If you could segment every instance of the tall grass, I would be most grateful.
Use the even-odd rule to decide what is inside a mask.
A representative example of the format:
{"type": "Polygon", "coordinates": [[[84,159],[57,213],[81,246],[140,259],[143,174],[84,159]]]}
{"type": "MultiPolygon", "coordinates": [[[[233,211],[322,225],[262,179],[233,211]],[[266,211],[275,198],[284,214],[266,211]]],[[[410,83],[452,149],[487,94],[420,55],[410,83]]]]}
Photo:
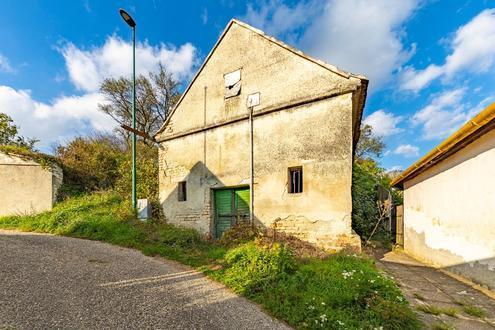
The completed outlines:
{"type": "Polygon", "coordinates": [[[100,193],[69,199],[56,205],[52,211],[30,216],[13,216],[0,218],[0,228],[42,232],[103,241],[122,246],[136,248],[148,255],[158,255],[173,259],[201,269],[209,276],[225,284],[234,290],[258,303],[275,316],[300,329],[372,329],[382,327],[386,329],[417,329],[421,326],[395,283],[378,271],[371,260],[362,256],[333,255],[323,260],[317,259],[302,260],[295,258],[291,250],[277,243],[269,244],[261,240],[248,241],[242,240],[238,243],[226,242],[222,244],[203,240],[196,231],[172,226],[160,221],[143,222],[136,220],[127,203],[114,193],[100,193]]]}

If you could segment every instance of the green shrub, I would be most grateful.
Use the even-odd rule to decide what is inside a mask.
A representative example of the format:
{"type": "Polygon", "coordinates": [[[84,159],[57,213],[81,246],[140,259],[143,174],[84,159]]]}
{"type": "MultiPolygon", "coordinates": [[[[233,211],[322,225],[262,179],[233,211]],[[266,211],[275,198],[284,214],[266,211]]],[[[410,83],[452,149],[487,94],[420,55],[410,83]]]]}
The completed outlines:
{"type": "MultiPolygon", "coordinates": [[[[159,171],[158,160],[158,148],[155,146],[148,146],[142,143],[138,143],[137,148],[136,171],[137,188],[137,198],[147,198],[156,203],[158,200],[158,175],[159,171]]],[[[117,174],[117,178],[114,186],[116,191],[125,198],[131,198],[132,172],[132,160],[130,152],[126,152],[121,158],[116,170],[117,174]]],[[[156,207],[152,209],[157,209],[156,207]]]]}
{"type": "Polygon", "coordinates": [[[267,289],[275,281],[293,272],[296,268],[296,264],[291,251],[278,244],[274,244],[271,246],[259,246],[254,242],[249,242],[227,252],[225,256],[226,269],[223,275],[223,281],[237,292],[250,296],[267,289]]]}
{"type": "Polygon", "coordinates": [[[378,328],[382,326],[388,329],[417,329],[421,326],[397,286],[388,278],[378,273],[371,260],[365,258],[342,255],[334,255],[325,260],[313,260],[301,265],[292,275],[273,283],[269,289],[256,296],[255,300],[262,304],[276,316],[285,320],[297,328],[324,328],[367,329],[378,328]]]}
{"type": "MultiPolygon", "coordinates": [[[[65,146],[58,146],[56,153],[63,167],[64,173],[64,182],[59,191],[59,200],[63,200],[69,197],[97,191],[101,191],[113,189],[126,199],[131,199],[132,183],[132,160],[130,147],[123,141],[109,135],[97,135],[90,137],[77,137],[65,146]]],[[[149,146],[138,140],[137,146],[136,171],[137,183],[137,198],[148,198],[153,204],[155,213],[160,210],[158,203],[158,148],[154,146],[149,146]]]]}
{"type": "Polygon", "coordinates": [[[100,190],[105,190],[113,188],[118,176],[118,165],[124,156],[123,144],[112,136],[98,135],[91,137],[77,137],[66,145],[57,147],[56,154],[63,166],[64,174],[64,182],[59,193],[59,199],[64,199],[70,196],[100,190]]]}
{"type": "MultiPolygon", "coordinates": [[[[375,161],[368,159],[366,160],[356,161],[353,166],[352,199],[353,206],[352,215],[352,226],[356,233],[366,240],[369,237],[379,217],[379,211],[377,203],[379,200],[378,191],[380,186],[383,189],[390,189],[390,177],[385,173],[384,169],[379,167],[375,161]]],[[[402,203],[402,198],[401,193],[393,189],[391,191],[394,203],[397,205],[402,203]]],[[[374,237],[379,238],[390,239],[387,234],[380,225],[374,237]]]]}

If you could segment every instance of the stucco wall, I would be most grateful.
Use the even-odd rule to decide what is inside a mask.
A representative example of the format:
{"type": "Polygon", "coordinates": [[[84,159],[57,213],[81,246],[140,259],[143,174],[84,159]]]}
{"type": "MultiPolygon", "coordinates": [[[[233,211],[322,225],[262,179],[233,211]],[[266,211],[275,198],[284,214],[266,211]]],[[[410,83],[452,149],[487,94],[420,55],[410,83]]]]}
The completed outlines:
{"type": "Polygon", "coordinates": [[[404,183],[404,248],[406,252],[421,260],[438,267],[445,267],[495,289],[495,146],[495,131],[491,131],[458,152],[416,177],[404,183]]]}
{"type": "Polygon", "coordinates": [[[175,112],[165,130],[158,138],[162,138],[208,125],[224,122],[246,113],[246,99],[247,95],[257,92],[261,93],[261,104],[253,110],[264,109],[283,105],[300,100],[313,98],[320,95],[356,89],[361,83],[360,79],[352,77],[345,78],[299,56],[244,27],[234,23],[217,47],[205,66],[190,88],[175,112]],[[225,100],[224,75],[241,68],[241,95],[225,100]]]}
{"type": "MultiPolygon", "coordinates": [[[[268,228],[277,222],[276,227],[297,237],[330,249],[348,245],[359,246],[359,240],[351,231],[352,130],[351,122],[352,93],[333,98],[254,118],[254,144],[255,174],[254,205],[256,223],[268,228]],[[303,166],[304,188],[302,194],[287,194],[287,170],[293,166],[303,166]]],[[[160,196],[167,219],[172,223],[195,228],[204,233],[210,233],[213,228],[211,188],[249,185],[249,126],[247,121],[233,124],[171,140],[163,143],[160,152],[160,196]],[[181,181],[187,181],[187,202],[178,202],[177,183],[181,181]]]]}
{"type": "Polygon", "coordinates": [[[58,166],[48,167],[43,167],[39,164],[33,161],[24,159],[14,156],[0,153],[0,216],[37,213],[43,211],[50,210],[56,198],[56,193],[62,181],[62,171],[58,166]]]}
{"type": "Polygon", "coordinates": [[[161,143],[160,154],[160,197],[166,217],[170,222],[197,229],[206,234],[213,232],[212,188],[243,186],[249,186],[249,127],[246,99],[250,93],[260,92],[261,104],[254,107],[254,157],[255,161],[254,214],[256,223],[264,227],[272,226],[306,240],[328,248],[340,248],[347,245],[359,248],[360,240],[351,230],[351,199],[353,118],[357,118],[357,90],[362,87],[360,79],[336,73],[323,66],[306,59],[243,26],[234,23],[226,33],[172,115],[164,130],[157,138],[161,143]],[[293,195],[287,194],[288,167],[303,166],[304,188],[302,194],[293,195]],[[224,74],[241,69],[241,95],[225,99],[224,74]],[[187,202],[178,202],[177,183],[187,181],[187,202]]]}

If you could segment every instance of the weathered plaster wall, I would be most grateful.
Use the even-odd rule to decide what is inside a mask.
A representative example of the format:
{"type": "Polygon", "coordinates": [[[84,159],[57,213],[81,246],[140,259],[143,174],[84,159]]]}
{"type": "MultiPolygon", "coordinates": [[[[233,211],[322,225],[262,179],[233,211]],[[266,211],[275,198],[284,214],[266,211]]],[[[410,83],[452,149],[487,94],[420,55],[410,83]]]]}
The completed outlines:
{"type": "MultiPolygon", "coordinates": [[[[264,227],[274,226],[297,237],[330,249],[350,245],[354,247],[359,246],[359,238],[352,234],[351,227],[352,132],[351,123],[352,93],[294,108],[257,117],[254,121],[254,149],[255,167],[254,212],[257,223],[264,227]],[[287,194],[288,168],[292,166],[302,166],[304,181],[303,194],[287,194]]],[[[213,215],[211,211],[211,188],[249,185],[249,126],[247,120],[237,123],[190,135],[163,143],[160,153],[160,196],[167,219],[173,223],[198,229],[205,234],[213,230],[213,215]],[[188,201],[178,202],[177,185],[179,181],[187,181],[188,201]]]]}
{"type": "Polygon", "coordinates": [[[54,201],[56,200],[56,193],[62,181],[62,170],[57,166],[50,168],[44,168],[39,164],[33,161],[24,159],[14,156],[0,153],[0,216],[36,213],[43,211],[50,210],[54,201]]]}
{"type": "Polygon", "coordinates": [[[260,92],[262,103],[254,108],[254,151],[255,165],[254,212],[257,224],[266,227],[275,226],[300,238],[328,248],[340,248],[347,245],[359,248],[360,240],[351,230],[351,200],[353,117],[357,114],[356,92],[362,80],[351,76],[341,75],[302,57],[250,30],[234,23],[225,35],[179,104],[158,140],[174,138],[160,144],[160,197],[166,217],[170,222],[197,229],[206,234],[213,232],[212,188],[243,186],[249,186],[249,124],[247,118],[246,98],[250,93],[260,92]],[[304,193],[296,195],[287,194],[288,168],[292,166],[303,166],[304,193]],[[241,95],[225,99],[224,75],[241,68],[241,95]],[[177,183],[187,181],[187,202],[178,202],[177,183]],[[194,131],[193,135],[177,136],[194,131]],[[226,122],[231,124],[211,128],[226,122]],[[283,107],[285,110],[268,111],[283,107]],[[206,127],[205,131],[196,131],[206,127]]]}
{"type": "Polygon", "coordinates": [[[495,130],[484,135],[474,142],[428,170],[404,184],[404,225],[405,237],[404,248],[406,252],[437,267],[445,267],[495,289],[495,138],[495,130]]]}
{"type": "Polygon", "coordinates": [[[299,56],[277,45],[256,33],[234,23],[190,88],[174,114],[165,131],[160,135],[159,139],[182,132],[212,124],[224,122],[246,113],[246,96],[256,92],[261,92],[261,105],[254,110],[270,108],[301,100],[313,98],[319,95],[342,92],[357,88],[361,81],[355,77],[345,78],[299,56]],[[224,75],[241,68],[241,95],[225,100],[224,75]]]}

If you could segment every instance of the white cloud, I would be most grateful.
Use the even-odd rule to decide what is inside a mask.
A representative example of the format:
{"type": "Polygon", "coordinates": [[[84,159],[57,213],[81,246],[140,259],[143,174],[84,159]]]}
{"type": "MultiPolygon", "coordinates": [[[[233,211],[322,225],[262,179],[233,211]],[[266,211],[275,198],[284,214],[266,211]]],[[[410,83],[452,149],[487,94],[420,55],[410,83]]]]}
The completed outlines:
{"type": "MultiPolygon", "coordinates": [[[[60,51],[64,57],[70,80],[80,90],[88,92],[96,92],[104,78],[125,76],[129,77],[132,73],[132,44],[114,36],[108,38],[102,47],[86,50],[80,49],[70,42],[60,49],[60,51]]],[[[157,46],[152,46],[146,42],[142,43],[138,43],[136,49],[136,68],[137,74],[147,74],[151,71],[155,71],[160,63],[179,80],[187,79],[192,75],[192,71],[197,62],[196,48],[192,44],[187,43],[179,47],[169,45],[161,44],[157,46]]]]}
{"type": "MultiPolygon", "coordinates": [[[[0,85],[0,111],[8,114],[20,128],[20,134],[24,136],[39,139],[37,147],[47,152],[53,143],[63,143],[78,135],[86,134],[92,131],[111,131],[117,126],[110,116],[98,111],[98,104],[105,104],[105,99],[98,91],[101,82],[108,77],[130,76],[132,71],[132,51],[131,44],[117,37],[113,36],[107,38],[106,42],[100,47],[94,47],[89,50],[83,50],[71,43],[66,44],[58,50],[64,57],[69,79],[77,89],[83,91],[82,95],[61,96],[48,103],[40,102],[34,99],[29,90],[17,90],[10,87],[0,85]]],[[[192,44],[187,43],[179,47],[163,44],[152,46],[145,42],[137,45],[136,53],[137,59],[137,73],[146,75],[151,71],[155,71],[160,63],[180,81],[189,78],[197,62],[196,48],[192,44]]],[[[5,57],[0,55],[0,71],[7,71],[11,69],[5,57]]],[[[66,76],[59,73],[53,78],[58,81],[66,76]]]]}
{"type": "Polygon", "coordinates": [[[241,18],[256,27],[271,35],[286,37],[303,25],[307,21],[309,16],[317,14],[316,10],[319,6],[317,3],[300,1],[293,7],[289,7],[281,0],[270,0],[261,2],[261,5],[257,6],[248,3],[245,16],[241,18]]]}
{"type": "Polygon", "coordinates": [[[381,109],[374,112],[368,116],[363,120],[363,125],[369,125],[373,128],[373,133],[377,136],[386,137],[398,133],[403,130],[397,126],[403,119],[401,116],[397,116],[391,113],[388,113],[381,109]]]}
{"type": "Polygon", "coordinates": [[[310,54],[327,62],[350,72],[365,74],[370,80],[371,89],[376,89],[387,83],[396,71],[406,63],[414,51],[414,46],[410,49],[406,49],[402,43],[403,31],[403,25],[419,5],[420,0],[377,0],[373,1],[361,0],[330,0],[324,1],[310,0],[306,2],[300,2],[292,8],[277,0],[263,2],[256,10],[252,5],[248,5],[244,19],[269,33],[289,39],[294,39],[290,34],[299,34],[299,38],[295,38],[299,46],[310,54]]]}
{"type": "Polygon", "coordinates": [[[202,15],[201,13],[201,18],[203,25],[206,25],[208,22],[208,12],[207,8],[203,8],[202,15]]]}
{"type": "Polygon", "coordinates": [[[103,97],[97,93],[89,93],[82,96],[62,96],[57,98],[49,104],[40,102],[33,99],[29,90],[16,90],[7,86],[0,86],[0,107],[1,111],[11,116],[15,124],[20,125],[20,134],[27,137],[36,138],[42,140],[36,145],[40,148],[46,150],[54,143],[62,143],[77,135],[95,130],[104,131],[112,131],[116,126],[115,122],[108,116],[97,110],[98,104],[104,102],[103,97]]]}
{"type": "Polygon", "coordinates": [[[429,104],[413,115],[412,122],[414,126],[422,125],[423,138],[429,140],[442,138],[447,136],[456,130],[460,125],[468,120],[473,113],[472,111],[467,111],[461,101],[466,91],[464,88],[461,88],[444,92],[435,96],[430,104],[429,104]]]}
{"type": "Polygon", "coordinates": [[[4,55],[0,54],[0,72],[9,73],[14,73],[15,70],[12,67],[9,62],[9,61],[4,55]]]}
{"type": "Polygon", "coordinates": [[[460,27],[455,33],[451,41],[450,45],[452,49],[451,53],[447,56],[443,65],[431,64],[423,70],[417,70],[411,67],[406,69],[401,79],[401,89],[418,91],[425,87],[431,82],[439,77],[443,77],[448,80],[460,72],[486,72],[492,68],[495,61],[495,28],[495,9],[486,9],[475,17],[465,25],[460,27]]]}
{"type": "Polygon", "coordinates": [[[401,144],[394,150],[394,154],[402,155],[406,157],[415,157],[419,155],[419,148],[410,144],[401,144]]]}

